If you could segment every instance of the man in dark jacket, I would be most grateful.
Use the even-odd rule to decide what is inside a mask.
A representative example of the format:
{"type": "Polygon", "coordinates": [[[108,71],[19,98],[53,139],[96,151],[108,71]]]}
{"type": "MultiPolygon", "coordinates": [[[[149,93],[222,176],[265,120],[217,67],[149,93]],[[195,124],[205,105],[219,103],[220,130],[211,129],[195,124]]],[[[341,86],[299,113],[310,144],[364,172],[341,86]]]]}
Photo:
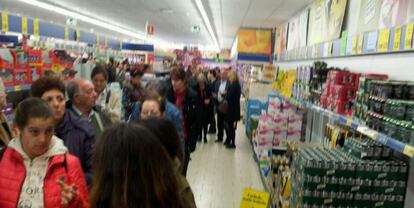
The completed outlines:
{"type": "Polygon", "coordinates": [[[218,85],[219,81],[218,79],[217,81],[217,75],[215,70],[210,70],[208,73],[207,77],[208,79],[208,87],[213,96],[215,95],[215,97],[213,100],[212,105],[210,105],[210,108],[208,113],[209,115],[209,123],[210,125],[208,133],[215,134],[216,132],[216,122],[215,113],[216,115],[215,109],[217,105],[217,95],[216,86],[218,85]]]}
{"type": "Polygon", "coordinates": [[[101,107],[95,105],[96,103],[97,95],[94,89],[94,86],[91,81],[80,79],[78,80],[74,80],[69,83],[67,87],[67,92],[69,99],[66,108],[69,110],[74,112],[73,116],[74,115],[86,118],[93,127],[95,131],[95,136],[99,137],[105,128],[109,127],[112,123],[110,116],[106,113],[102,111],[101,107]]]}
{"type": "Polygon", "coordinates": [[[185,129],[184,130],[186,140],[184,154],[183,175],[186,175],[188,165],[190,158],[190,153],[194,151],[196,147],[198,128],[197,115],[199,100],[197,94],[194,90],[187,86],[186,79],[186,74],[183,68],[173,68],[171,71],[171,82],[172,86],[167,95],[167,100],[174,104],[175,104],[178,109],[180,109],[184,118],[183,120],[185,129]]]}

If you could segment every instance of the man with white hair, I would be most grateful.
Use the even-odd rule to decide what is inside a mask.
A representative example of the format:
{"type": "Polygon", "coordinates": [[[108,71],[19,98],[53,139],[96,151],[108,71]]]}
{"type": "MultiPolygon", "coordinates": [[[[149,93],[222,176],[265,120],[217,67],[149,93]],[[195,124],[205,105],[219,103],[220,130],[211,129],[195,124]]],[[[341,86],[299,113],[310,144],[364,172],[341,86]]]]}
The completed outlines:
{"type": "Polygon", "coordinates": [[[112,123],[110,116],[102,111],[100,106],[96,106],[97,95],[94,89],[94,86],[91,81],[83,79],[78,79],[70,82],[67,86],[67,92],[69,100],[66,107],[70,110],[74,111],[77,115],[86,118],[91,124],[95,130],[95,135],[98,136],[104,131],[104,129],[111,125],[112,123]]]}

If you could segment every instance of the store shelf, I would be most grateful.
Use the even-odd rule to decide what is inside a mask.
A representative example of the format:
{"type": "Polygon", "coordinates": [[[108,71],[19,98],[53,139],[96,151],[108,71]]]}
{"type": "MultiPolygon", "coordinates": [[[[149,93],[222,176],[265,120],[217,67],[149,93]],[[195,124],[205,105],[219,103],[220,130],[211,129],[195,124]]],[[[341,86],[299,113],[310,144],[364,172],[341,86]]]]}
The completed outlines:
{"type": "Polygon", "coordinates": [[[6,87],[6,92],[8,93],[17,92],[21,91],[28,90],[31,88],[31,84],[26,84],[24,85],[18,85],[11,87],[6,87]]]}
{"type": "Polygon", "coordinates": [[[414,147],[403,143],[395,139],[377,131],[373,130],[368,127],[364,125],[360,124],[360,122],[353,118],[338,114],[326,109],[320,107],[306,101],[299,101],[295,99],[291,98],[287,98],[283,96],[278,93],[275,93],[276,96],[289,102],[292,104],[297,106],[301,108],[307,108],[312,109],[323,114],[336,122],[349,127],[374,140],[381,144],[382,144],[390,148],[411,158],[414,156],[414,147]]]}

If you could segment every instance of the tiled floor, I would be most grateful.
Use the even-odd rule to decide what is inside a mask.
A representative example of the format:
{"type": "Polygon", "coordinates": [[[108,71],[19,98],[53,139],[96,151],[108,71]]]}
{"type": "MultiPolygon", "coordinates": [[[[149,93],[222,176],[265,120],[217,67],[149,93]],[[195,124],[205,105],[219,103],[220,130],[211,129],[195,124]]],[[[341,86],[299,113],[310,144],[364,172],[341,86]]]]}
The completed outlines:
{"type": "Polygon", "coordinates": [[[193,191],[198,208],[233,208],[240,207],[240,203],[242,194],[244,188],[249,187],[260,190],[264,190],[260,177],[257,165],[253,159],[251,146],[245,135],[244,125],[239,122],[236,137],[236,149],[226,149],[223,144],[214,143],[216,135],[209,135],[207,144],[198,142],[196,151],[191,155],[192,159],[190,162],[187,177],[193,191]]]}

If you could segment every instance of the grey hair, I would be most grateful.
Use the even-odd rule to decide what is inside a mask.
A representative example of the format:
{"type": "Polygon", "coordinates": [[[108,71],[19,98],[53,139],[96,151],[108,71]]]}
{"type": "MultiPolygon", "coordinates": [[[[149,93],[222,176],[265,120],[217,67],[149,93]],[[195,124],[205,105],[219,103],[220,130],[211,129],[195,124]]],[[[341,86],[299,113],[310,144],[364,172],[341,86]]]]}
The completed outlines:
{"type": "Polygon", "coordinates": [[[79,81],[78,83],[76,80],[72,80],[74,81],[70,81],[67,85],[67,89],[66,87],[67,93],[69,100],[73,101],[75,96],[79,94],[80,94],[81,89],[80,91],[79,81]]]}
{"type": "Polygon", "coordinates": [[[151,81],[147,83],[146,88],[147,90],[152,91],[156,91],[160,96],[164,97],[166,96],[168,87],[166,83],[160,80],[154,79],[156,80],[151,80],[151,81]]]}

